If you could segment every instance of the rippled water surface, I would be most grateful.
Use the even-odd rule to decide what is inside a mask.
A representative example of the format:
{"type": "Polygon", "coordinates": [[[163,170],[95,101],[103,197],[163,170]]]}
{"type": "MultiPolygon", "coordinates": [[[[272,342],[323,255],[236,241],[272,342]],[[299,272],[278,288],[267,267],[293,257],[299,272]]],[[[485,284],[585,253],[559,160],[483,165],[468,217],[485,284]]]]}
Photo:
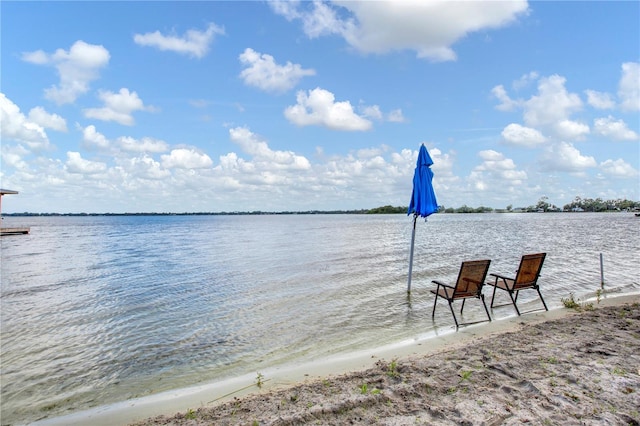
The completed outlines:
{"type": "MultiPolygon", "coordinates": [[[[407,297],[407,277],[412,218],[402,215],[151,216],[4,218],[4,226],[31,226],[31,234],[1,238],[1,423],[22,423],[134,397],[253,372],[282,363],[314,359],[421,336],[437,328],[450,330],[454,323],[444,303],[431,321],[431,279],[453,281],[463,260],[492,258],[490,272],[513,273],[523,253],[547,252],[540,285],[548,305],[555,308],[571,293],[583,298],[592,296],[600,286],[600,253],[604,261],[605,289],[621,293],[640,292],[640,219],[631,214],[588,214],[510,214],[432,215],[426,223],[418,219],[411,296],[407,297]]],[[[482,319],[481,305],[469,301],[463,320],[482,319]]],[[[524,309],[541,307],[534,293],[520,295],[524,309]]],[[[494,309],[495,318],[515,315],[511,306],[494,309]]]]}

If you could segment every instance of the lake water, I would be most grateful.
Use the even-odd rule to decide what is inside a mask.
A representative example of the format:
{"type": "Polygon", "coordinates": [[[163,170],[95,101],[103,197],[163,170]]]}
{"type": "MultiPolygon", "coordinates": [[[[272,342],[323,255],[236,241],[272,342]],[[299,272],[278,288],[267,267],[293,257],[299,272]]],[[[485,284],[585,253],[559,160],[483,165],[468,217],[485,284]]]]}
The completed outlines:
{"type": "MultiPolygon", "coordinates": [[[[435,330],[452,330],[453,320],[445,302],[440,301],[434,321],[431,317],[433,279],[453,281],[463,260],[492,258],[490,272],[514,273],[522,253],[547,252],[540,288],[550,309],[558,306],[572,292],[576,298],[591,298],[600,287],[600,253],[604,261],[605,290],[620,293],[640,292],[640,219],[631,214],[441,214],[418,220],[411,296],[406,293],[412,218],[402,215],[147,216],[99,217],[6,217],[3,226],[31,226],[31,234],[1,238],[1,424],[18,424],[159,392],[261,371],[271,366],[313,360],[422,336],[435,330]]],[[[471,301],[465,305],[464,321],[484,319],[481,304],[471,301]]],[[[519,303],[523,310],[541,308],[536,292],[522,292],[519,303]]],[[[492,310],[495,318],[516,315],[512,306],[492,310]]]]}

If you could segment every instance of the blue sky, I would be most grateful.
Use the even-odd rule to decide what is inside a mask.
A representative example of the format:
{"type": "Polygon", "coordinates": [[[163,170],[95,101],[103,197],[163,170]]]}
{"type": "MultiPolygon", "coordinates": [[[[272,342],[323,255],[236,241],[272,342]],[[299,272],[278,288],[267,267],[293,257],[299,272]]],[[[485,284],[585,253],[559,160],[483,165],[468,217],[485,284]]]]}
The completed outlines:
{"type": "Polygon", "coordinates": [[[640,2],[455,2],[453,1],[219,2],[1,2],[1,187],[20,191],[3,199],[3,212],[195,212],[359,209],[388,205],[408,205],[419,145],[425,143],[434,161],[434,186],[440,205],[506,208],[533,205],[543,196],[560,207],[577,197],[640,200],[640,2]]]}

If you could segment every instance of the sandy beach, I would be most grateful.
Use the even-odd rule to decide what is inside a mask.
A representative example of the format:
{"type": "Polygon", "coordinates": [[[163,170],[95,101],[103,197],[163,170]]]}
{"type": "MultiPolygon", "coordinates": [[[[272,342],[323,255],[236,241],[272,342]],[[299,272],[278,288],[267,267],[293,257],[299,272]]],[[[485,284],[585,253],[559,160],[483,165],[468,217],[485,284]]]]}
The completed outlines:
{"type": "Polygon", "coordinates": [[[435,338],[433,344],[409,346],[372,354],[368,368],[333,375],[317,371],[307,374],[296,384],[288,382],[285,375],[272,382],[268,376],[255,379],[254,386],[209,404],[200,404],[177,414],[154,417],[134,423],[138,425],[226,425],[245,424],[268,425],[321,424],[399,425],[428,424],[510,425],[523,424],[638,425],[640,421],[640,297],[636,295],[594,302],[592,309],[563,309],[547,312],[528,313],[509,321],[495,321],[479,327],[467,327],[452,335],[435,338]]]}

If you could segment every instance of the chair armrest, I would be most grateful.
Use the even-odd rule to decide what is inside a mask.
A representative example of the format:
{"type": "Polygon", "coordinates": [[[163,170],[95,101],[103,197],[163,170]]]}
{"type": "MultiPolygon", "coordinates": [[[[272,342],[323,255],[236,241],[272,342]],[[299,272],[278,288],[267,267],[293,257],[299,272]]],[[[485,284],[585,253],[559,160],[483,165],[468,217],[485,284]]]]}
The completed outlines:
{"type": "Polygon", "coordinates": [[[434,283],[438,285],[439,286],[447,287],[453,289],[455,289],[455,287],[450,285],[445,284],[437,280],[432,280],[432,283],[434,283]]]}
{"type": "Polygon", "coordinates": [[[513,280],[513,278],[509,277],[499,274],[494,273],[490,273],[490,276],[494,276],[494,277],[502,279],[506,279],[513,280]]]}

